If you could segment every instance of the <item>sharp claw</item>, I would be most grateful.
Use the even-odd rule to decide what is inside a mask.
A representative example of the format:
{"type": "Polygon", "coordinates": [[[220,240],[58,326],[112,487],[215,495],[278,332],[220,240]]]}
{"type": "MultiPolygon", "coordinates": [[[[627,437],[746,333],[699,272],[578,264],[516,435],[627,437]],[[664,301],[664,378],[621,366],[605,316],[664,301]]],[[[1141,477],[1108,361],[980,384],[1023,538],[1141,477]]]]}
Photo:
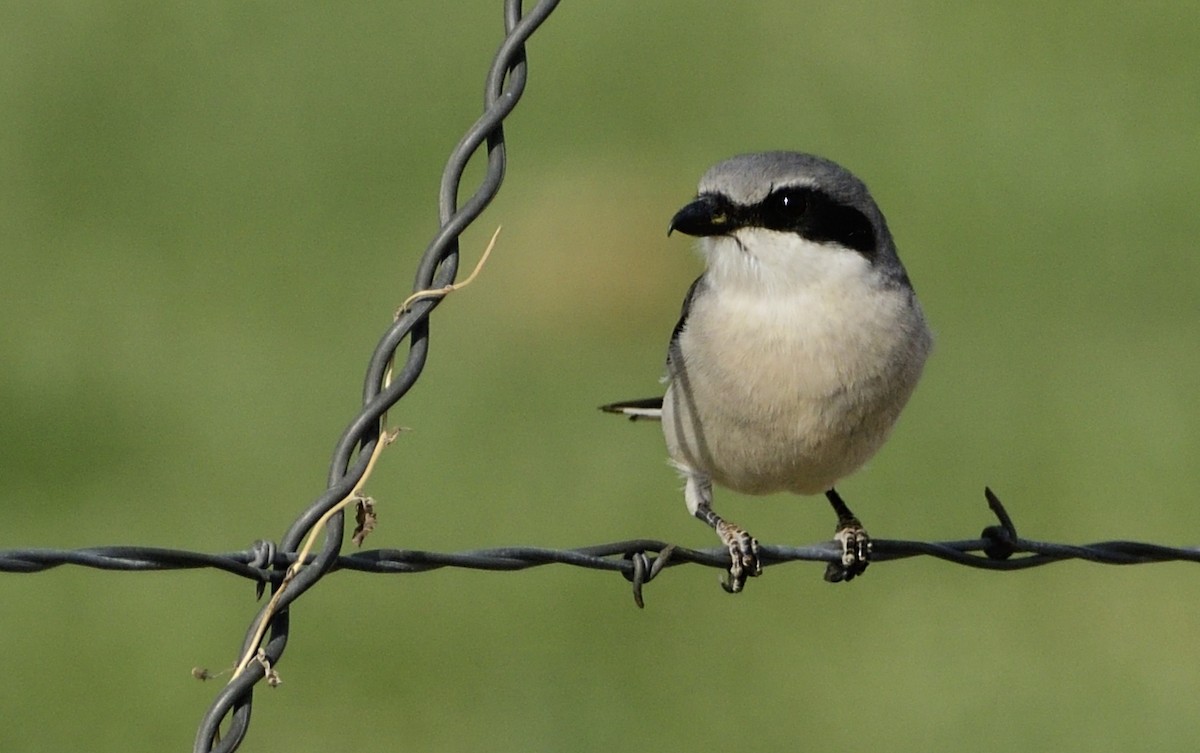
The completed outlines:
{"type": "Polygon", "coordinates": [[[717,532],[729,551],[731,562],[727,577],[721,579],[722,588],[729,593],[738,593],[743,589],[747,578],[759,576],[763,570],[759,556],[759,542],[738,526],[722,521],[717,528],[717,532]]]}
{"type": "Polygon", "coordinates": [[[850,519],[839,524],[835,537],[836,541],[841,545],[842,553],[840,562],[831,562],[827,565],[825,579],[830,582],[848,582],[865,571],[869,564],[871,549],[871,541],[866,531],[856,519],[850,519]]]}

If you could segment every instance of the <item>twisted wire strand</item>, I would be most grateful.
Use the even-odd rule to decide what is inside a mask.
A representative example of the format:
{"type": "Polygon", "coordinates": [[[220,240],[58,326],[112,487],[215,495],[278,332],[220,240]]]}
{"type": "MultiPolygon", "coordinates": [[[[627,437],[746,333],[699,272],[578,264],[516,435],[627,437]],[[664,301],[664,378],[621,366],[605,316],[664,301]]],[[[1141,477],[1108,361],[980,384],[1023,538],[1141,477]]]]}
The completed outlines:
{"type": "MultiPolygon", "coordinates": [[[[636,584],[652,580],[648,570],[639,581],[637,577],[639,557],[647,567],[661,561],[654,574],[665,568],[689,564],[725,570],[732,564],[726,548],[690,549],[656,539],[636,539],[569,549],[516,546],[471,550],[451,553],[401,549],[378,549],[337,556],[328,567],[329,571],[341,570],[380,574],[413,574],[449,568],[498,571],[516,571],[554,564],[620,573],[636,584]]],[[[995,571],[1015,571],[1072,560],[1114,565],[1146,564],[1179,561],[1200,563],[1200,547],[1178,547],[1135,541],[1115,540],[1079,545],[1045,542],[1019,537],[1010,523],[986,527],[978,538],[937,542],[885,539],[872,539],[872,564],[925,556],[960,565],[995,571]]],[[[296,559],[296,553],[276,550],[269,542],[258,542],[246,551],[217,554],[138,546],[112,546],[71,550],[41,549],[0,550],[0,572],[34,573],[71,565],[107,570],[150,571],[216,568],[264,584],[274,583],[296,559]]],[[[838,562],[842,549],[835,541],[824,541],[805,546],[763,545],[760,552],[764,567],[793,562],[838,562]]],[[[988,490],[988,499],[993,511],[1007,515],[996,496],[988,490]]]]}
{"type": "MultiPolygon", "coordinates": [[[[691,549],[654,539],[637,539],[570,549],[513,546],[447,553],[418,550],[379,549],[338,556],[326,563],[324,572],[347,570],[365,573],[396,574],[422,573],[448,568],[496,571],[516,571],[554,564],[621,573],[631,584],[634,603],[643,608],[643,587],[667,568],[688,563],[727,571],[731,563],[727,548],[691,549]]],[[[1200,547],[1176,547],[1142,542],[1117,540],[1078,545],[1043,542],[1019,537],[998,499],[987,489],[988,503],[1003,523],[985,528],[978,539],[936,542],[872,539],[872,564],[924,556],[963,566],[996,571],[1017,571],[1074,559],[1114,566],[1178,561],[1200,563],[1200,547]]],[[[260,587],[279,584],[281,573],[298,560],[295,552],[278,551],[269,542],[259,541],[250,550],[218,555],[147,547],[103,547],[75,550],[35,549],[0,551],[0,572],[37,572],[68,564],[111,570],[166,570],[215,568],[256,581],[260,587]]],[[[806,546],[762,545],[759,552],[763,567],[792,562],[839,562],[842,555],[840,545],[830,540],[806,546]]],[[[229,685],[220,695],[217,703],[231,704],[236,714],[238,698],[229,685]]],[[[261,680],[273,662],[267,645],[256,675],[261,680]]]]}
{"type": "MultiPolygon", "coordinates": [[[[344,513],[340,509],[326,520],[326,516],[359,486],[382,437],[382,415],[408,392],[420,375],[428,355],[429,315],[442,299],[436,296],[419,299],[399,315],[381,338],[369,362],[363,388],[363,407],[338,440],[331,462],[327,488],[287,529],[267,570],[258,567],[258,574],[271,584],[273,594],[247,630],[240,655],[256,659],[242,667],[218,695],[200,722],[194,747],[196,753],[228,753],[238,749],[248,730],[254,686],[271,672],[286,647],[289,625],[288,605],[338,565],[344,530],[344,513]],[[291,568],[297,551],[322,520],[321,549],[300,568],[291,568]],[[392,370],[403,340],[410,340],[401,365],[392,370]],[[218,730],[224,719],[230,719],[224,738],[218,730]]],[[[446,287],[455,281],[459,259],[458,238],[494,198],[503,180],[506,160],[502,123],[523,94],[527,76],[524,43],[558,5],[559,0],[542,0],[524,14],[521,0],[504,0],[505,37],[495,55],[486,79],[483,114],[467,131],[451,153],[444,169],[439,194],[439,229],[422,256],[414,282],[414,292],[446,287]],[[479,187],[458,207],[458,194],[463,172],[470,158],[486,142],[488,165],[479,187]]],[[[223,568],[243,575],[247,563],[237,554],[223,568]]],[[[89,550],[89,558],[103,550],[89,550]]],[[[201,560],[184,557],[191,564],[201,560]]]]}

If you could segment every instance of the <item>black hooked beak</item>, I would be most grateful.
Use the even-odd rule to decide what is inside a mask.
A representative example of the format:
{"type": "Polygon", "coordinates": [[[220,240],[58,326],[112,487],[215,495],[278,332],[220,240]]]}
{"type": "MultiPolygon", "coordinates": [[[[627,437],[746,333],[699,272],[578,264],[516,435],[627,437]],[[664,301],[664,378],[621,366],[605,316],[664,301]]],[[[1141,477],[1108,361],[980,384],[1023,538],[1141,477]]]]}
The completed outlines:
{"type": "Polygon", "coordinates": [[[668,235],[677,230],[682,233],[698,237],[722,235],[727,235],[738,228],[728,202],[718,195],[712,194],[702,194],[678,211],[669,222],[668,235]]]}

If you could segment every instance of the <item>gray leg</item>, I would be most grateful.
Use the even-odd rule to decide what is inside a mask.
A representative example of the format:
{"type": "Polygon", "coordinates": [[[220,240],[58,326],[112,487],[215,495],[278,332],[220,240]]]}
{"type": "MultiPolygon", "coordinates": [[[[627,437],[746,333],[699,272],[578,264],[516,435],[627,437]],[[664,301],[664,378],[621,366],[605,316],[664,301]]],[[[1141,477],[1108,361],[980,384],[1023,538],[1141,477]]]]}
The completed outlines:
{"type": "Polygon", "coordinates": [[[869,563],[871,548],[870,538],[862,525],[850,510],[835,489],[830,489],[825,495],[838,516],[838,522],[834,539],[839,542],[842,548],[841,562],[832,562],[827,565],[825,580],[832,582],[849,581],[864,572],[869,563]]]}
{"type": "Polygon", "coordinates": [[[759,542],[742,528],[724,519],[712,510],[712,480],[689,469],[683,469],[686,481],[685,499],[690,513],[707,524],[715,530],[724,546],[728,549],[731,560],[728,581],[722,581],[722,586],[728,593],[736,593],[742,590],[748,577],[759,576],[762,570],[759,558],[759,542]]]}

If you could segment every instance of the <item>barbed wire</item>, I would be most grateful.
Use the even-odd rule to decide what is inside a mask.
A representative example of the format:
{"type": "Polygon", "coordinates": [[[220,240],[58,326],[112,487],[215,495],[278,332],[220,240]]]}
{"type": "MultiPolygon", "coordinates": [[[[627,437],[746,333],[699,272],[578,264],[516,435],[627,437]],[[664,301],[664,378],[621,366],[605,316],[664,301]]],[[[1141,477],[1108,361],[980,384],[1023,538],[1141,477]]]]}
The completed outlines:
{"type": "MultiPolygon", "coordinates": [[[[339,556],[329,565],[328,572],[339,570],[383,574],[416,574],[447,568],[499,571],[516,571],[554,564],[621,573],[633,586],[634,600],[643,607],[642,588],[666,568],[693,564],[727,571],[731,563],[728,548],[690,549],[655,539],[636,539],[568,549],[515,546],[447,553],[418,550],[380,549],[339,556]]],[[[936,542],[884,539],[872,539],[872,564],[924,556],[979,569],[1013,571],[1073,560],[1082,560],[1101,564],[1126,565],[1183,561],[1200,563],[1200,547],[1178,547],[1123,540],[1076,545],[1038,541],[1020,537],[1006,509],[991,489],[985,489],[985,499],[1000,523],[984,528],[978,538],[936,542]]],[[[280,551],[268,541],[258,541],[247,551],[219,554],[136,546],[97,547],[72,550],[40,549],[0,550],[0,572],[41,572],[66,564],[109,570],[152,571],[215,568],[267,585],[277,583],[286,569],[297,562],[297,553],[280,551]]],[[[831,540],[805,546],[761,545],[760,554],[764,567],[791,562],[838,562],[842,555],[840,544],[831,540]]]]}

